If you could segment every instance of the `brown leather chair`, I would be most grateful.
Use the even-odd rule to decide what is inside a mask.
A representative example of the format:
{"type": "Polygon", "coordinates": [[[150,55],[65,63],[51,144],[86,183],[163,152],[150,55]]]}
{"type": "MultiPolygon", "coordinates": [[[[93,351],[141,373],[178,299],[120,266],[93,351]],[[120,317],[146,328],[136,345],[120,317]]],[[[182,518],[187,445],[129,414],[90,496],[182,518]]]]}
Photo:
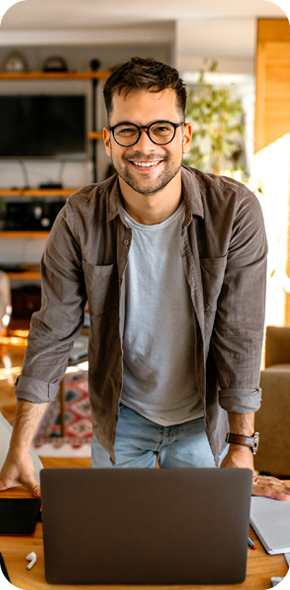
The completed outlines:
{"type": "Polygon", "coordinates": [[[261,371],[260,384],[262,391],[262,402],[260,410],[256,413],[256,430],[260,432],[260,443],[258,452],[255,458],[255,468],[259,471],[281,476],[290,476],[290,326],[281,327],[275,326],[267,326],[266,331],[265,354],[265,369],[261,371]]]}

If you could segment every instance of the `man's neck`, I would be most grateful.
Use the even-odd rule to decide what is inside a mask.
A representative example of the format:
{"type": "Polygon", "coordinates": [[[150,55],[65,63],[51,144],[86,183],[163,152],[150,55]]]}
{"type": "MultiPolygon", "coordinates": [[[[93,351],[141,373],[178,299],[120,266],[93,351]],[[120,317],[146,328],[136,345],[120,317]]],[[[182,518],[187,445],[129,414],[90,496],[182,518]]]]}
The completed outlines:
{"type": "Polygon", "coordinates": [[[153,225],[161,223],[170,217],[179,208],[182,198],[181,172],[179,172],[163,189],[152,195],[143,195],[137,192],[128,185],[123,179],[119,177],[120,188],[123,199],[123,204],[126,211],[134,220],[143,225],[153,225]]]}

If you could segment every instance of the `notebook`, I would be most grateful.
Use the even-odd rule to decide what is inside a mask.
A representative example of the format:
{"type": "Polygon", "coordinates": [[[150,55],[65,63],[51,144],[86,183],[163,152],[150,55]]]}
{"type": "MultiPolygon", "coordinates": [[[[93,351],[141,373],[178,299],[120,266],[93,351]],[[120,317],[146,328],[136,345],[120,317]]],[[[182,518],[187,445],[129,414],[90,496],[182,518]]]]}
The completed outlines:
{"type": "Polygon", "coordinates": [[[247,469],[115,469],[43,469],[41,473],[43,536],[46,580],[50,583],[63,584],[229,584],[239,583],[245,580],[252,472],[247,469]]]}
{"type": "Polygon", "coordinates": [[[290,553],[290,501],[279,501],[262,497],[253,497],[251,501],[250,516],[250,522],[267,553],[272,554],[290,553]]]}

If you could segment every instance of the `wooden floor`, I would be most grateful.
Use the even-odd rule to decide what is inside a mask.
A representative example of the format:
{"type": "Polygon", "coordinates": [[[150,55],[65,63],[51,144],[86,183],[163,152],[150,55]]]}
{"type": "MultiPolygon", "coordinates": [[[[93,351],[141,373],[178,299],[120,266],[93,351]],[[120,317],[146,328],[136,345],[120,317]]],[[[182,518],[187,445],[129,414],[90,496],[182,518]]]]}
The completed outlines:
{"type": "MultiPolygon", "coordinates": [[[[0,339],[0,411],[9,423],[12,424],[14,419],[16,406],[16,398],[14,392],[14,384],[18,375],[20,374],[26,346],[26,342],[27,330],[14,331],[10,336],[2,336],[0,339]]],[[[40,458],[45,467],[90,467],[90,459],[84,459],[40,458]]]]}

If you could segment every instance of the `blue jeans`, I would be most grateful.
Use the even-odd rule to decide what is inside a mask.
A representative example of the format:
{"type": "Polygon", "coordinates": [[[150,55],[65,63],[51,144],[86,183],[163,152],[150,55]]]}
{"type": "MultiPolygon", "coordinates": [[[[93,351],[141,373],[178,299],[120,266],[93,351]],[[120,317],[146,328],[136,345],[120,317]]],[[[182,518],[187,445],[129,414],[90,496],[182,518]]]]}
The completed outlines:
{"type": "MultiPolygon", "coordinates": [[[[200,418],[192,421],[167,427],[159,425],[147,419],[125,406],[121,404],[115,444],[116,461],[115,468],[154,468],[159,457],[159,468],[194,467],[215,467],[214,459],[208,441],[205,430],[204,419],[200,418]]],[[[92,468],[109,468],[113,467],[108,453],[99,443],[93,436],[92,447],[92,468]]]]}

